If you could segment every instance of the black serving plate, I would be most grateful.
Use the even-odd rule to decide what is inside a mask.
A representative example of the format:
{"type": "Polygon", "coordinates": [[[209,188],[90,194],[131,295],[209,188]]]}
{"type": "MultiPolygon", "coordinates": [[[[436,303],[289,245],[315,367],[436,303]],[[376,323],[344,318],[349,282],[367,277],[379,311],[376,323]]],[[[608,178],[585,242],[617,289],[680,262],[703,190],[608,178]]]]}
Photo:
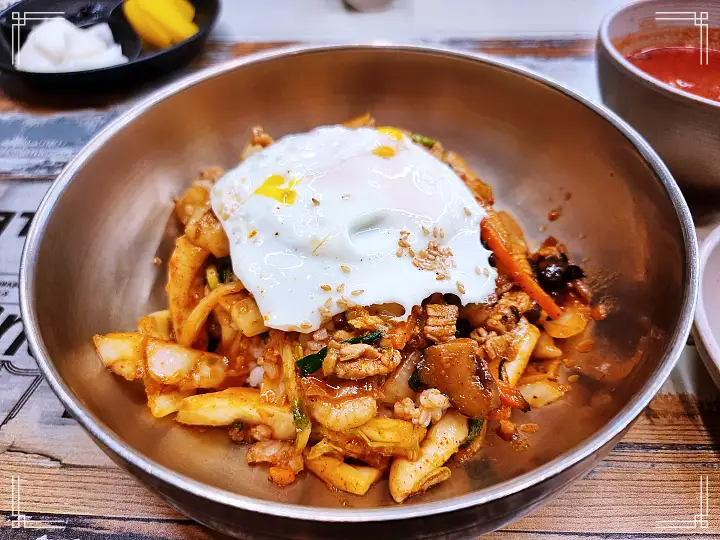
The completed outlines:
{"type": "Polygon", "coordinates": [[[23,0],[0,13],[0,69],[3,73],[3,79],[12,78],[22,83],[50,90],[70,90],[82,92],[106,92],[139,84],[188,64],[203,48],[219,14],[220,0],[191,0],[196,10],[194,21],[200,30],[189,39],[165,49],[159,50],[145,45],[124,16],[121,0],[23,0]],[[121,45],[124,55],[130,59],[128,63],[100,69],[61,73],[40,73],[17,70],[12,64],[12,25],[18,25],[16,38],[21,46],[32,28],[43,21],[28,20],[30,12],[62,12],[66,18],[79,27],[85,27],[106,21],[112,30],[115,41],[121,45]],[[27,20],[22,27],[17,23],[23,19],[27,20]]]}

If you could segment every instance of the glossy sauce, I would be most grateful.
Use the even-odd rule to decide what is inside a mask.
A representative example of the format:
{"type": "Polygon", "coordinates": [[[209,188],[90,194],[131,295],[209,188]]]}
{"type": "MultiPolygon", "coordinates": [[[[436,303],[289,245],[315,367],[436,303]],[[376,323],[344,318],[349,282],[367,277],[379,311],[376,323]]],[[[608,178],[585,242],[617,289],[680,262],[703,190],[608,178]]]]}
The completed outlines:
{"type": "Polygon", "coordinates": [[[720,50],[709,50],[707,65],[700,63],[700,49],[696,47],[663,47],[642,50],[626,57],[632,64],[653,77],[678,89],[709,99],[720,102],[720,50]]]}

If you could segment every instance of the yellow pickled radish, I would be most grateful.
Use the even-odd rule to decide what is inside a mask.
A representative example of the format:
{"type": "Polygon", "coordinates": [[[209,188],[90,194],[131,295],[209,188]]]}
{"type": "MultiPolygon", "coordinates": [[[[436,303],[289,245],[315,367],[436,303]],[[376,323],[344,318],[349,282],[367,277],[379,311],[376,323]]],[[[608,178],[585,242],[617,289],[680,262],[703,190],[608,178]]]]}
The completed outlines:
{"type": "Polygon", "coordinates": [[[170,3],[174,5],[175,9],[179,12],[183,19],[190,22],[193,21],[195,14],[195,9],[193,4],[187,0],[170,0],[170,3]]]}
{"type": "Polygon", "coordinates": [[[185,20],[178,10],[174,6],[170,0],[133,0],[138,2],[139,7],[169,34],[173,43],[178,43],[193,36],[198,30],[198,26],[192,22],[185,20]]]}
{"type": "Polygon", "coordinates": [[[159,48],[167,48],[173,43],[170,34],[141,8],[137,0],[126,0],[123,6],[123,10],[126,17],[133,28],[142,39],[152,45],[159,48]]]}

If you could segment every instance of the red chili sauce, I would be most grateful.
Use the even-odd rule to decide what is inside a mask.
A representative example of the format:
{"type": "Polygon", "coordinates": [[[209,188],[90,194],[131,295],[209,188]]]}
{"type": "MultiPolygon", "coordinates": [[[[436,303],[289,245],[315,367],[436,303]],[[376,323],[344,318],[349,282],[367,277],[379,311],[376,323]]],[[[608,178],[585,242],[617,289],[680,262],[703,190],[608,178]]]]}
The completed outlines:
{"type": "Polygon", "coordinates": [[[657,79],[678,89],[709,99],[720,102],[720,50],[710,50],[708,56],[708,63],[700,63],[700,49],[696,47],[662,47],[646,49],[632,54],[626,57],[631,63],[646,73],[657,79]]]}

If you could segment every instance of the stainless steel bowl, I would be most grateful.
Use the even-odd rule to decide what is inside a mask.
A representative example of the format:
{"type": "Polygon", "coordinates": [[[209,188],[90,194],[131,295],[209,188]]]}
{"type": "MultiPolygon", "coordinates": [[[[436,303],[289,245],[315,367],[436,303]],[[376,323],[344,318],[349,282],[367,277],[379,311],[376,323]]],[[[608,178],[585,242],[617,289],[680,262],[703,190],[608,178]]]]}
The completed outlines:
{"type": "MultiPolygon", "coordinates": [[[[667,164],[675,177],[683,187],[720,189],[720,161],[716,157],[720,151],[720,103],[679,90],[648,75],[626,60],[625,56],[642,48],[665,45],[700,45],[700,26],[695,26],[694,20],[656,20],[659,12],[707,13],[711,24],[720,20],[720,4],[712,0],[699,0],[690,4],[684,0],[649,0],[628,5],[609,14],[601,24],[597,41],[598,76],[603,101],[645,137],[667,164]]],[[[709,32],[711,45],[716,49],[720,40],[720,28],[709,32]]],[[[717,66],[708,65],[707,69],[717,69],[717,66]]]]}
{"type": "Polygon", "coordinates": [[[241,59],[191,76],[154,94],[109,126],[73,160],[52,187],[33,221],[22,263],[21,298],[26,331],[37,361],[63,404],[115,461],[157,490],[171,505],[211,528],[246,538],[388,538],[423,538],[442,533],[448,538],[465,538],[500,527],[539,506],[574,479],[583,475],[610,450],[668,376],[688,335],[697,291],[697,245],[690,215],[674,180],[652,149],[618,117],[557,84],[495,60],[461,53],[413,46],[328,46],[277,51],[241,59]],[[224,430],[200,432],[149,416],[143,390],[115,377],[102,367],[91,346],[92,334],[133,328],[139,315],[164,307],[165,270],[152,265],[156,255],[166,260],[175,234],[170,202],[204,165],[233,166],[253,124],[260,123],[276,136],[343,120],[370,110],[384,124],[404,126],[438,138],[465,156],[483,178],[494,186],[500,206],[511,209],[535,243],[548,233],[567,241],[576,258],[590,257],[588,264],[604,295],[613,298],[617,308],[594,332],[597,344],[592,353],[570,353],[569,359],[602,368],[606,363],[638,361],[624,380],[575,385],[567,400],[529,414],[523,421],[541,424],[527,451],[519,452],[499,440],[479,459],[454,470],[451,480],[400,506],[391,502],[384,482],[373,488],[365,499],[331,492],[310,474],[284,490],[267,483],[266,470],[245,465],[243,447],[230,442],[224,430]],[[562,203],[562,217],[541,234],[548,210],[562,203]],[[592,391],[604,392],[605,399],[594,399],[592,391]]]}

